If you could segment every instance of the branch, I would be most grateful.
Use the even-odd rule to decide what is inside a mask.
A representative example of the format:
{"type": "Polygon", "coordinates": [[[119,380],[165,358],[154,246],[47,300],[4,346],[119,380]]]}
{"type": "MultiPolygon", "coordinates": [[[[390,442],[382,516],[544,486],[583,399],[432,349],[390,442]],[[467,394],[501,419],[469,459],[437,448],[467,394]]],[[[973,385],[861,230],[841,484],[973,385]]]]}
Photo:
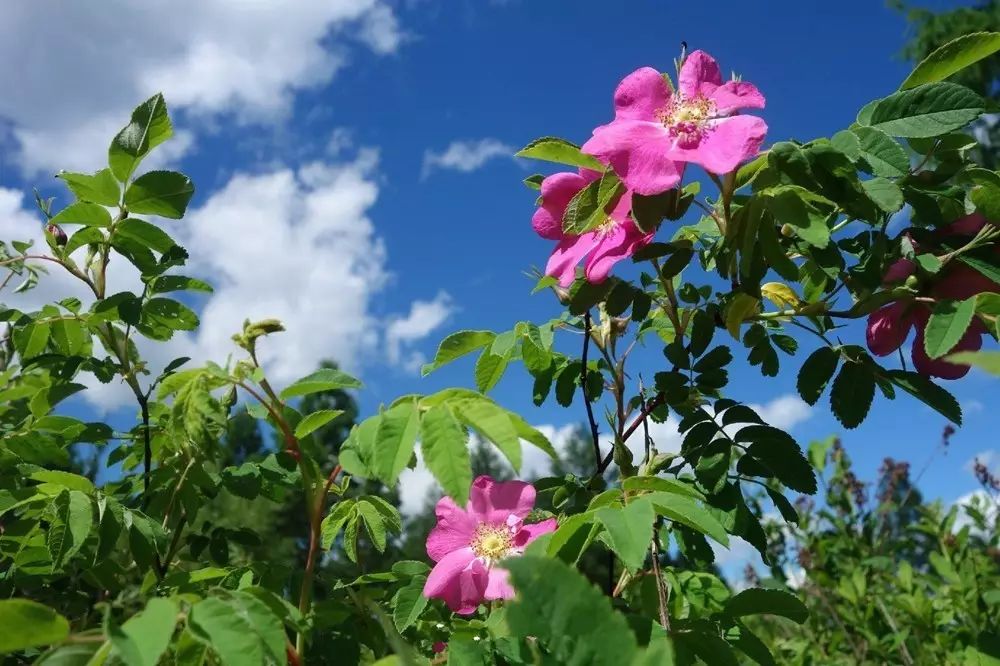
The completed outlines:
{"type": "MultiPolygon", "coordinates": [[[[621,439],[623,443],[639,428],[652,411],[653,411],[664,403],[665,395],[659,392],[656,396],[646,403],[642,411],[638,416],[623,433],[621,439]]],[[[613,459],[613,450],[605,456],[598,469],[598,473],[603,473],[611,463],[613,459]]]]}
{"type": "Polygon", "coordinates": [[[587,390],[588,366],[588,353],[591,334],[591,318],[589,308],[584,314],[584,321],[585,327],[582,354],[582,367],[581,371],[580,384],[592,436],[595,460],[595,464],[599,471],[603,471],[601,464],[602,459],[599,442],[599,433],[592,406],[587,390]]]}

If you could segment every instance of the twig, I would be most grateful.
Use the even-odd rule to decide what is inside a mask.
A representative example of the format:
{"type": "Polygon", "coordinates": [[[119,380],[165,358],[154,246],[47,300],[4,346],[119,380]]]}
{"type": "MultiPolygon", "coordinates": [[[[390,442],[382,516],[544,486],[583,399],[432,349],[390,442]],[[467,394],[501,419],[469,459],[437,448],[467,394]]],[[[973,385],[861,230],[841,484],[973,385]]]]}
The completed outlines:
{"type": "MultiPolygon", "coordinates": [[[[661,392],[646,403],[642,411],[639,415],[622,434],[621,439],[623,443],[639,428],[651,412],[663,404],[665,397],[661,392]]],[[[598,468],[598,473],[603,473],[613,460],[613,450],[605,456],[598,468]]]]}
{"type": "Polygon", "coordinates": [[[602,455],[600,450],[598,426],[593,411],[593,409],[587,389],[588,369],[588,353],[591,334],[591,318],[589,308],[584,314],[584,323],[585,327],[582,354],[582,365],[580,381],[581,390],[586,410],[593,442],[595,462],[599,472],[602,471],[601,466],[602,455]]]}
{"type": "MultiPolygon", "coordinates": [[[[305,569],[300,590],[298,609],[301,615],[305,616],[309,609],[316,559],[316,554],[318,549],[320,532],[322,524],[324,502],[330,488],[343,469],[338,463],[328,476],[322,492],[317,497],[310,516],[310,525],[309,544],[305,569]]],[[[300,658],[304,656],[305,644],[305,633],[300,631],[297,635],[296,642],[296,650],[300,658]]]]}
{"type": "Polygon", "coordinates": [[[658,597],[659,615],[661,625],[669,632],[671,629],[668,611],[669,594],[662,576],[659,559],[659,549],[657,529],[658,525],[654,527],[654,533],[651,545],[651,555],[653,572],[655,577],[658,597]]]}

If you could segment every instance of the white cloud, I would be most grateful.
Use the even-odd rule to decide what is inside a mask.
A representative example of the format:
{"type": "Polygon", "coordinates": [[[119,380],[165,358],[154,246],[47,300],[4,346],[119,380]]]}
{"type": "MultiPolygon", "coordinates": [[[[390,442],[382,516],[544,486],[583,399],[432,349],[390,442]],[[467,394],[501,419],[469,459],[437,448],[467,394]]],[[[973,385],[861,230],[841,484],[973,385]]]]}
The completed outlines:
{"type": "MultiPolygon", "coordinates": [[[[164,91],[169,106],[188,110],[191,116],[210,120],[221,114],[248,122],[280,120],[291,110],[295,92],[327,84],[348,60],[351,44],[361,43],[378,54],[395,52],[404,38],[392,9],[385,0],[303,0],[295,3],[235,2],[228,0],[176,0],[172,2],[139,3],[115,0],[98,3],[66,3],[42,0],[28,3],[0,3],[0,88],[8,92],[0,97],[0,117],[12,123],[12,134],[21,146],[16,160],[28,175],[42,170],[99,168],[110,136],[125,123],[132,107],[156,91],[164,91]],[[42,31],[44,39],[33,38],[42,31]]],[[[192,144],[173,141],[173,151],[192,144]]]]}
{"type": "Polygon", "coordinates": [[[778,428],[788,430],[810,418],[812,414],[811,407],[797,396],[792,394],[785,394],[763,405],[755,404],[748,405],[768,424],[778,428]]]}
{"type": "Polygon", "coordinates": [[[409,313],[405,316],[391,318],[386,327],[385,334],[386,349],[388,360],[392,365],[403,364],[404,368],[410,371],[417,371],[427,360],[421,352],[411,352],[403,358],[408,345],[423,339],[439,327],[450,317],[454,310],[452,299],[447,293],[442,291],[433,300],[413,302],[409,313]]]}
{"type": "Polygon", "coordinates": [[[962,410],[965,415],[969,415],[982,412],[985,408],[984,403],[976,399],[969,399],[961,403],[962,410]]]}
{"type": "Polygon", "coordinates": [[[498,157],[511,157],[517,149],[491,137],[478,140],[454,141],[442,152],[426,151],[424,155],[422,173],[424,178],[436,169],[447,169],[462,172],[470,172],[480,168],[487,162],[498,157]]]}
{"type": "Polygon", "coordinates": [[[987,525],[995,524],[1000,516],[1000,501],[984,489],[978,489],[961,496],[953,503],[960,508],[952,530],[957,532],[967,525],[973,526],[971,531],[976,534],[983,535],[974,525],[973,521],[966,512],[965,507],[969,507],[978,511],[984,516],[987,525]]]}

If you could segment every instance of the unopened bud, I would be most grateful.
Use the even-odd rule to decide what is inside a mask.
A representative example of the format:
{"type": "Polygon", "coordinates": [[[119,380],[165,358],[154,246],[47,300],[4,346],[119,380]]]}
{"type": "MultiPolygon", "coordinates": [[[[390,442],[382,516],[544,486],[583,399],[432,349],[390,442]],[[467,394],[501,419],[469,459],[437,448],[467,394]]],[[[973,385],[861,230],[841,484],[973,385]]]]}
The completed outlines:
{"type": "Polygon", "coordinates": [[[911,276],[907,277],[904,284],[907,288],[915,290],[920,286],[920,281],[918,277],[914,275],[909,275],[911,276]]]}
{"type": "Polygon", "coordinates": [[[786,223],[781,226],[780,231],[781,234],[786,237],[792,237],[795,235],[795,231],[793,227],[789,224],[786,223]]]}
{"type": "Polygon", "coordinates": [[[50,223],[46,225],[46,232],[51,235],[58,246],[65,246],[68,240],[65,232],[56,224],[50,223]]]}

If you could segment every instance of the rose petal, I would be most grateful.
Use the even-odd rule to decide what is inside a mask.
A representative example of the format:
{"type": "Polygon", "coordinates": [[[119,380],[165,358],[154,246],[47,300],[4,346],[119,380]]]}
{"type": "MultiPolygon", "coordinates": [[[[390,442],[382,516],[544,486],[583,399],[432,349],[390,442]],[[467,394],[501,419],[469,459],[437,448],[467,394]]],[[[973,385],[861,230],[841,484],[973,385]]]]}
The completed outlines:
{"type": "Polygon", "coordinates": [[[991,292],[1000,292],[1000,286],[978,271],[971,267],[957,262],[950,262],[945,269],[944,274],[934,286],[931,291],[931,295],[937,299],[964,300],[980,293],[991,292]]]}
{"type": "Polygon", "coordinates": [[[631,256],[636,250],[652,241],[653,234],[646,235],[642,234],[630,219],[617,225],[611,232],[600,239],[592,254],[588,257],[585,274],[588,281],[595,284],[605,281],[614,265],[622,260],[631,256]]]}
{"type": "Polygon", "coordinates": [[[580,236],[568,236],[558,244],[552,253],[546,265],[545,274],[557,278],[561,287],[569,287],[576,278],[576,266],[593,250],[597,243],[597,235],[594,231],[580,236]]]}
{"type": "Polygon", "coordinates": [[[583,152],[593,155],[603,162],[610,164],[627,187],[636,193],[644,195],[659,194],[674,187],[680,182],[684,166],[667,157],[667,153],[673,142],[663,124],[630,120],[617,120],[594,130],[593,136],[582,147],[583,152]]]}
{"type": "Polygon", "coordinates": [[[509,516],[513,515],[522,519],[530,513],[534,505],[536,494],[535,488],[531,484],[520,481],[497,482],[485,475],[475,479],[470,490],[469,510],[480,522],[496,525],[505,525],[509,516]]]}
{"type": "Polygon", "coordinates": [[[472,540],[477,526],[476,519],[460,507],[449,497],[444,497],[436,504],[435,513],[438,522],[427,537],[426,548],[429,557],[434,561],[439,561],[449,553],[467,547],[472,540]]]}
{"type": "Polygon", "coordinates": [[[532,225],[534,229],[541,237],[554,240],[562,240],[565,236],[562,229],[562,220],[569,202],[577,193],[589,184],[590,180],[578,173],[562,172],[546,177],[543,181],[541,187],[541,204],[532,217],[532,225]]]}
{"type": "Polygon", "coordinates": [[[872,353],[878,356],[886,356],[897,350],[905,341],[915,321],[913,316],[909,311],[910,304],[903,302],[895,302],[871,313],[868,319],[866,334],[867,345],[872,353]]]}
{"type": "Polygon", "coordinates": [[[735,116],[714,121],[697,144],[691,147],[673,146],[668,150],[670,159],[697,163],[712,174],[725,174],[735,170],[741,163],[756,156],[767,132],[767,125],[762,119],[752,116],[735,116]]]}
{"type": "Polygon", "coordinates": [[[474,612],[483,599],[488,580],[486,567],[475,556],[471,549],[466,548],[451,552],[435,565],[430,574],[424,588],[423,594],[430,598],[441,598],[455,613],[468,614],[474,612]]]}
{"type": "Polygon", "coordinates": [[[889,266],[883,277],[883,284],[888,285],[904,281],[916,272],[916,264],[909,259],[901,258],[889,266]]]}
{"type": "Polygon", "coordinates": [[[957,219],[939,231],[943,235],[975,236],[987,223],[985,216],[980,213],[974,213],[957,219]]]}
{"type": "Polygon", "coordinates": [[[686,57],[679,74],[678,88],[684,98],[690,99],[702,94],[707,95],[722,83],[720,70],[716,60],[702,50],[695,50],[686,57]]]}
{"type": "Polygon", "coordinates": [[[515,595],[515,591],[509,582],[509,572],[501,568],[493,567],[488,570],[488,581],[486,589],[483,596],[485,600],[512,599],[515,595]]]}
{"type": "MultiPolygon", "coordinates": [[[[942,359],[931,359],[926,353],[924,346],[924,326],[919,326],[917,335],[914,341],[911,354],[915,370],[921,374],[938,377],[944,379],[958,379],[965,376],[970,370],[969,366],[951,363],[942,359]]],[[[978,351],[982,345],[982,327],[970,326],[963,336],[949,354],[961,351],[978,351]]]]}
{"type": "Polygon", "coordinates": [[[614,103],[617,119],[625,119],[651,121],[656,119],[656,114],[667,105],[671,97],[671,93],[661,73],[652,67],[643,67],[633,72],[624,78],[616,89],[614,96],[614,103]]]}
{"type": "Polygon", "coordinates": [[[529,524],[524,524],[514,537],[514,543],[516,547],[522,549],[539,537],[544,534],[554,532],[558,526],[556,518],[552,518],[537,523],[529,524]]]}
{"type": "Polygon", "coordinates": [[[752,108],[765,108],[765,98],[753,84],[740,81],[729,81],[714,90],[709,97],[714,103],[716,113],[720,115],[729,115],[741,109],[752,108]]]}

